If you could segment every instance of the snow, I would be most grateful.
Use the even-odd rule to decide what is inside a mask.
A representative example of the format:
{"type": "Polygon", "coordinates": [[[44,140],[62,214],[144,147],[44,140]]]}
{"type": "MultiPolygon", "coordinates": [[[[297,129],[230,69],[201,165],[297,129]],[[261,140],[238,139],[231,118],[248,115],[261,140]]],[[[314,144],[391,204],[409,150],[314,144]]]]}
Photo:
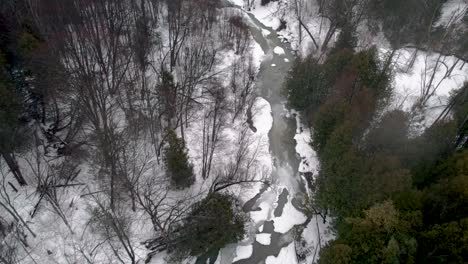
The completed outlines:
{"type": "Polygon", "coordinates": [[[282,55],[286,53],[285,52],[284,49],[278,46],[274,48],[273,51],[274,53],[278,55],[282,55]]]}
{"type": "Polygon", "coordinates": [[[269,36],[271,33],[270,31],[262,28],[261,31],[262,31],[262,35],[265,37],[269,36]]]}
{"type": "MultiPolygon", "coordinates": [[[[38,235],[36,239],[28,235],[28,242],[31,247],[31,260],[24,260],[24,264],[33,262],[42,263],[84,263],[86,255],[91,255],[93,263],[108,263],[116,259],[110,245],[88,226],[91,210],[97,206],[93,196],[87,194],[100,190],[102,185],[96,177],[98,168],[92,164],[85,162],[79,176],[80,182],[85,182],[87,186],[62,189],[67,193],[59,193],[59,202],[70,225],[70,229],[58,216],[51,212],[53,207],[44,202],[35,217],[31,220],[30,213],[38,199],[33,195],[36,186],[32,184],[23,189],[20,195],[15,196],[13,201],[18,209],[19,213],[38,235]],[[52,252],[49,257],[48,250],[52,252]]],[[[213,175],[230,161],[238,147],[236,143],[239,137],[240,131],[246,131],[249,142],[249,153],[256,153],[252,160],[252,172],[255,176],[270,175],[273,166],[269,148],[268,134],[273,122],[270,103],[259,96],[252,107],[252,122],[257,129],[255,133],[245,125],[245,112],[238,119],[232,121],[232,113],[227,113],[225,117],[226,124],[220,132],[220,145],[214,153],[212,168],[213,175]]],[[[200,107],[196,106],[188,117],[188,126],[185,131],[185,138],[191,163],[193,163],[197,180],[193,186],[182,191],[170,191],[168,195],[171,201],[198,193],[204,194],[214,177],[202,179],[200,174],[201,160],[200,154],[201,144],[200,136],[203,126],[203,118],[209,101],[201,96],[200,87],[196,87],[194,94],[202,102],[200,107]]],[[[129,226],[129,237],[138,262],[143,261],[148,252],[141,242],[155,236],[148,216],[137,208],[136,212],[130,212],[129,208],[119,208],[128,211],[124,214],[132,217],[129,226]]],[[[213,46],[217,51],[213,73],[220,74],[216,77],[226,88],[231,78],[233,63],[241,58],[231,49],[217,46],[213,46]]],[[[145,161],[148,168],[143,177],[164,177],[164,169],[155,160],[152,146],[143,138],[137,154],[132,157],[138,160],[146,155],[151,158],[145,161]]],[[[255,224],[272,218],[278,192],[270,188],[265,194],[260,203],[260,211],[250,213],[255,224]]],[[[228,191],[239,194],[241,202],[248,200],[260,191],[261,183],[234,187],[228,191]]],[[[260,45],[252,40],[249,52],[254,65],[258,71],[265,54],[260,45]]],[[[274,29],[280,21],[270,16],[272,8],[259,6],[254,12],[265,15],[260,19],[274,29]]],[[[236,260],[247,258],[252,254],[252,245],[236,247],[236,260]]],[[[113,117],[120,130],[128,125],[123,111],[118,111],[113,117]]],[[[150,263],[155,264],[167,263],[168,252],[162,252],[153,257],[150,263]]],[[[160,33],[164,48],[168,47],[168,29],[161,26],[160,33]]],[[[267,243],[270,239],[267,234],[258,234],[258,242],[267,243]]],[[[182,79],[183,69],[174,69],[175,81],[182,79]]],[[[203,43],[195,36],[191,36],[186,44],[203,43]]],[[[23,168],[28,168],[22,156],[18,163],[23,168]]],[[[229,0],[235,4],[242,5],[243,0],[229,0]]],[[[261,30],[265,37],[272,33],[268,30],[261,30]]],[[[24,175],[33,175],[31,171],[24,169],[24,175]]],[[[159,59],[155,54],[153,59],[159,63],[159,59]]],[[[121,254],[121,247],[114,245],[121,254]]],[[[229,93],[226,100],[232,99],[229,93]]],[[[29,161],[36,159],[27,157],[29,161]]],[[[96,198],[102,199],[97,193],[96,198]]],[[[156,77],[148,75],[149,79],[156,77]]],[[[213,43],[218,44],[214,38],[213,43]]]]}
{"type": "Polygon", "coordinates": [[[296,115],[296,125],[297,129],[296,134],[294,138],[296,142],[295,150],[299,155],[301,159],[298,171],[303,173],[308,172],[312,172],[315,176],[318,172],[319,164],[318,158],[316,153],[311,146],[311,130],[308,128],[303,126],[300,117],[300,113],[293,111],[296,115]]]}
{"type": "Polygon", "coordinates": [[[257,97],[253,105],[252,110],[253,117],[252,119],[254,127],[257,129],[257,133],[267,135],[271,128],[273,123],[273,118],[271,112],[271,107],[268,101],[261,97],[257,97]]]}
{"type": "Polygon", "coordinates": [[[262,234],[257,234],[256,237],[257,242],[263,245],[270,245],[271,241],[271,234],[265,233],[260,233],[262,234]]]}
{"type": "MultiPolygon", "coordinates": [[[[320,52],[316,52],[317,48],[313,43],[313,41],[309,34],[301,27],[298,26],[296,13],[292,4],[291,1],[284,0],[277,4],[277,12],[274,13],[275,16],[280,18],[286,22],[286,28],[278,33],[278,35],[291,44],[291,48],[297,51],[300,56],[304,57],[309,54],[316,55],[320,55],[320,52]]],[[[301,19],[315,39],[319,47],[322,45],[325,39],[330,23],[329,19],[322,16],[319,11],[318,1],[301,1],[303,13],[301,19]]],[[[334,43],[339,32],[338,29],[330,40],[329,46],[334,43]]]]}
{"type": "Polygon", "coordinates": [[[261,209],[259,210],[251,211],[250,214],[250,216],[253,222],[255,223],[259,223],[265,221],[269,219],[273,209],[270,203],[266,202],[262,202],[258,207],[261,209]]]}
{"type": "MultiPolygon", "coordinates": [[[[397,51],[393,62],[395,66],[394,89],[393,97],[390,109],[400,109],[417,115],[418,119],[423,118],[414,125],[415,132],[420,132],[432,124],[447,104],[451,92],[462,87],[465,81],[468,81],[468,66],[462,67],[463,63],[453,56],[444,56],[437,53],[430,53],[422,51],[417,51],[417,55],[413,67],[409,68],[408,64],[416,49],[401,49],[397,51]],[[419,103],[423,95],[425,89],[429,89],[429,94],[432,94],[420,109],[415,109],[420,112],[414,112],[414,106],[419,103]],[[448,70],[455,66],[450,74],[448,70]],[[434,77],[431,83],[433,73],[434,77]]],[[[380,51],[384,53],[385,49],[380,51]]]]}
{"type": "Polygon", "coordinates": [[[433,25],[436,26],[447,26],[458,22],[462,19],[464,14],[466,13],[468,6],[468,1],[466,0],[450,0],[443,4],[443,5],[441,9],[441,14],[439,20],[433,25]]]}
{"type": "MultiPolygon", "coordinates": [[[[97,205],[91,197],[82,195],[96,190],[100,186],[95,177],[95,172],[89,163],[81,165],[80,181],[88,183],[86,188],[68,188],[60,196],[60,204],[70,224],[70,230],[59,217],[50,211],[54,210],[47,202],[41,205],[36,216],[32,219],[29,215],[38,199],[33,194],[35,190],[33,185],[24,187],[21,194],[12,194],[13,201],[20,214],[37,234],[37,238],[27,237],[31,247],[30,255],[34,260],[25,259],[23,263],[69,263],[85,263],[83,256],[74,254],[78,251],[91,256],[94,263],[109,263],[109,259],[115,258],[108,244],[104,243],[96,248],[102,241],[98,234],[93,234],[87,226],[90,215],[88,211],[97,205]]],[[[460,69],[462,62],[458,62],[450,76],[445,76],[448,69],[458,60],[453,56],[439,56],[442,62],[435,67],[439,54],[419,51],[413,67],[408,69],[407,64],[415,49],[400,49],[395,56],[394,93],[391,107],[402,109],[409,112],[414,110],[414,105],[420,100],[421,88],[428,84],[431,73],[435,70],[435,76],[432,89],[434,94],[421,109],[419,115],[425,117],[420,125],[422,129],[430,125],[446,104],[451,92],[468,80],[468,65],[460,69]]],[[[291,198],[298,184],[288,163],[276,168],[278,180],[282,185],[271,186],[257,201],[258,210],[249,213],[252,220],[249,237],[238,245],[228,245],[219,255],[229,255],[227,262],[217,259],[222,263],[231,263],[238,260],[249,258],[253,252],[253,246],[245,243],[253,243],[254,238],[261,245],[269,245],[271,241],[271,234],[263,233],[263,223],[272,219],[275,232],[286,233],[296,225],[303,224],[307,218],[293,206],[289,198],[280,217],[274,217],[273,212],[277,205],[277,199],[283,188],[287,188],[291,198]]],[[[249,140],[249,153],[255,153],[252,171],[256,177],[270,175],[273,167],[269,146],[268,134],[272,127],[273,121],[271,106],[268,101],[261,97],[256,97],[252,109],[252,121],[257,131],[246,130],[249,140]]],[[[299,37],[299,29],[293,13],[282,5],[288,1],[280,0],[261,7],[260,1],[255,1],[250,12],[273,31],[280,26],[280,17],[286,21],[287,28],[277,33],[303,56],[315,50],[310,37],[303,30],[301,41],[299,37]],[[276,12],[282,7],[283,12],[276,12]]],[[[194,110],[189,117],[189,125],[185,133],[190,158],[197,176],[197,182],[189,189],[168,194],[171,198],[182,197],[205,191],[213,179],[201,179],[200,172],[201,149],[200,136],[203,124],[204,104],[208,103],[201,98],[203,107],[194,110]]],[[[244,116],[231,122],[232,114],[228,113],[225,118],[228,122],[220,133],[222,139],[213,159],[213,174],[231,161],[237,148],[236,143],[239,137],[239,132],[246,128],[244,116]]],[[[301,126],[300,117],[296,112],[297,130],[294,138],[296,142],[295,149],[301,159],[298,170],[300,173],[311,172],[316,175],[319,168],[319,163],[315,152],[310,145],[312,130],[301,126]]],[[[134,215],[130,228],[130,238],[137,257],[140,261],[145,258],[147,250],[139,243],[153,236],[150,218],[138,211],[127,213],[134,215]]],[[[302,236],[309,248],[318,249],[334,238],[328,223],[324,224],[320,217],[315,216],[303,231],[302,236]]],[[[323,42],[329,22],[318,13],[316,1],[308,1],[307,8],[311,15],[305,17],[304,22],[316,39],[319,45],[323,42]]],[[[219,79],[226,87],[230,80],[233,63],[241,58],[233,50],[219,49],[217,54],[214,72],[219,72],[219,79]]],[[[447,0],[442,9],[442,14],[436,25],[445,26],[451,21],[458,21],[463,10],[467,5],[467,0],[447,0]]],[[[377,37],[368,35],[369,29],[363,24],[358,26],[360,50],[375,44],[381,49],[381,53],[388,52],[385,48],[388,44],[381,32],[377,37]]],[[[290,243],[287,247],[282,248],[278,256],[269,256],[266,260],[266,264],[287,263],[297,263],[294,243],[290,243]]],[[[263,184],[257,183],[247,186],[234,186],[227,191],[237,194],[241,202],[245,202],[258,193],[263,184]]],[[[257,71],[265,57],[265,53],[257,42],[252,41],[249,50],[250,56],[257,71]]],[[[154,160],[150,160],[148,174],[159,176],[165,171],[154,160]]],[[[158,264],[167,263],[168,252],[161,252],[153,257],[150,264],[158,264]]],[[[126,124],[124,113],[120,111],[113,116],[118,127],[122,129],[126,124]]],[[[162,47],[167,47],[168,33],[167,28],[161,28],[162,47]]],[[[34,160],[26,154],[19,158],[20,168],[29,168],[24,159],[34,160]]],[[[274,47],[273,54],[283,55],[286,51],[280,47],[274,47]]],[[[244,6],[244,0],[228,0],[235,5],[244,6]]],[[[263,37],[271,36],[271,30],[261,29],[263,37]]],[[[24,175],[33,175],[30,169],[24,169],[24,175]]],[[[307,257],[307,263],[311,263],[313,254],[307,257]]],[[[285,63],[290,61],[284,57],[285,63]]],[[[179,77],[175,72],[175,78],[179,77]]]]}
{"type": "Polygon", "coordinates": [[[263,229],[263,224],[264,222],[272,219],[274,210],[275,210],[278,196],[282,189],[274,189],[270,187],[263,194],[257,202],[259,204],[253,208],[259,208],[259,210],[254,210],[250,212],[250,217],[253,223],[260,226],[258,229],[261,233],[263,229]]]}
{"type": "Polygon", "coordinates": [[[383,48],[389,50],[391,47],[391,45],[385,36],[385,34],[381,31],[376,34],[375,35],[370,33],[371,29],[369,27],[367,23],[360,23],[357,28],[356,30],[359,37],[357,40],[357,44],[355,50],[357,51],[361,51],[366,50],[375,46],[376,47],[383,48]]]}
{"type": "Polygon", "coordinates": [[[275,30],[280,26],[280,20],[274,14],[278,9],[278,2],[271,2],[267,5],[263,6],[261,5],[260,1],[254,1],[253,6],[250,10],[250,13],[254,15],[262,24],[275,30]]]}
{"type": "Polygon", "coordinates": [[[252,245],[248,245],[244,246],[239,245],[236,249],[236,256],[233,260],[233,262],[235,262],[242,259],[246,259],[250,257],[252,255],[253,251],[253,247],[252,245]]]}
{"type": "Polygon", "coordinates": [[[167,260],[168,258],[169,257],[167,252],[165,251],[162,252],[158,254],[154,255],[149,263],[150,264],[165,264],[169,262],[167,260]]]}
{"type": "Polygon", "coordinates": [[[280,252],[277,257],[273,256],[268,256],[265,263],[268,264],[296,264],[298,263],[296,255],[294,243],[290,243],[287,247],[282,248],[280,252]]]}
{"type": "Polygon", "coordinates": [[[259,69],[262,61],[263,61],[265,54],[265,53],[261,47],[256,41],[252,41],[251,49],[252,57],[254,65],[257,69],[259,69]]]}
{"type": "Polygon", "coordinates": [[[302,235],[302,239],[306,242],[305,247],[307,251],[306,259],[305,263],[312,263],[315,254],[315,260],[319,254],[320,249],[330,241],[335,239],[335,235],[331,231],[330,218],[325,224],[320,216],[315,215],[311,220],[307,226],[303,231],[302,235]]]}
{"type": "Polygon", "coordinates": [[[244,4],[244,0],[227,0],[230,2],[235,5],[240,6],[242,7],[244,4]]]}
{"type": "Polygon", "coordinates": [[[288,201],[285,205],[282,215],[273,219],[274,223],[274,228],[275,232],[282,233],[286,233],[296,225],[300,225],[306,221],[306,216],[294,208],[294,207],[291,202],[291,199],[288,199],[288,201]]]}

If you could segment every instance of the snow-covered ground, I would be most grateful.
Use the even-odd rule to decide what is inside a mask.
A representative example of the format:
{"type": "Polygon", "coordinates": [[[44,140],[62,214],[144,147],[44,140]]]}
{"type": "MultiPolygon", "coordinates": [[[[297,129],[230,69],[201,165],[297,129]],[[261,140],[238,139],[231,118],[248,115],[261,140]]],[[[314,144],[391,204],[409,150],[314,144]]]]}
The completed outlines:
{"type": "Polygon", "coordinates": [[[299,263],[297,261],[295,248],[294,243],[290,243],[289,245],[281,249],[280,253],[277,257],[273,256],[268,256],[265,263],[268,264],[295,264],[299,263]]]}
{"type": "MultiPolygon", "coordinates": [[[[96,206],[96,199],[99,195],[92,196],[99,184],[91,165],[92,161],[80,165],[80,180],[89,184],[60,190],[60,205],[67,220],[67,224],[54,212],[54,208],[50,203],[44,202],[40,205],[38,214],[33,218],[29,217],[39,197],[34,197],[35,186],[26,188],[19,193],[9,190],[11,201],[34,231],[36,238],[26,230],[30,248],[22,263],[83,263],[87,258],[96,263],[113,263],[115,257],[106,243],[104,250],[97,234],[87,227],[91,209],[96,206]]],[[[430,96],[417,114],[419,122],[415,128],[420,131],[431,124],[444,108],[452,91],[461,87],[464,81],[468,81],[468,67],[454,57],[420,51],[416,55],[413,67],[407,67],[415,49],[402,49],[397,51],[394,60],[395,71],[394,78],[394,95],[391,107],[411,111],[420,100],[424,90],[428,88],[430,96]]],[[[239,147],[238,143],[243,135],[247,137],[249,156],[253,158],[251,173],[257,179],[270,175],[273,169],[273,163],[269,148],[268,134],[272,126],[271,106],[264,98],[256,97],[252,109],[252,119],[256,132],[249,129],[244,117],[233,120],[231,112],[222,118],[227,122],[222,130],[219,145],[213,159],[213,173],[231,161],[239,147]]],[[[271,235],[263,232],[264,221],[273,221],[275,232],[286,233],[294,226],[305,222],[307,218],[293,206],[290,195],[281,216],[275,217],[273,213],[277,205],[277,199],[283,188],[294,189],[294,186],[271,186],[259,201],[258,210],[250,212],[251,222],[247,240],[235,248],[234,261],[251,257],[254,240],[264,245],[271,244],[271,235]]],[[[310,37],[304,30],[300,35],[297,21],[288,0],[279,0],[262,7],[258,0],[248,10],[265,25],[275,30],[281,25],[280,19],[286,21],[286,28],[278,33],[284,38],[288,40],[300,56],[315,50],[310,37]]],[[[188,196],[205,191],[214,178],[202,179],[200,175],[201,167],[201,147],[200,135],[203,130],[205,110],[203,106],[192,113],[190,124],[185,132],[190,159],[197,175],[197,181],[191,188],[183,191],[173,191],[169,196],[188,196]]],[[[312,129],[301,126],[300,115],[296,113],[298,129],[295,136],[297,153],[301,159],[298,170],[302,173],[310,172],[316,175],[319,169],[319,163],[315,152],[310,145],[312,129]]],[[[147,250],[139,243],[152,237],[150,219],[141,211],[132,212],[128,209],[124,214],[130,214],[134,216],[130,225],[131,242],[137,259],[142,260],[146,257],[147,250]]],[[[302,237],[310,248],[317,250],[333,237],[327,225],[317,216],[312,219],[303,232],[302,237]]],[[[324,40],[328,21],[319,14],[314,0],[307,8],[310,15],[305,22],[308,28],[319,44],[324,40]]],[[[214,71],[221,72],[219,78],[225,86],[230,79],[233,62],[240,59],[233,50],[221,50],[218,55],[219,60],[214,71]]],[[[35,153],[31,152],[19,157],[18,161],[25,174],[47,173],[47,165],[34,157],[35,153]],[[40,164],[30,164],[35,160],[40,164]]],[[[435,24],[444,26],[455,17],[467,4],[466,0],[450,0],[443,6],[441,19],[435,24]]],[[[266,264],[297,263],[294,242],[287,246],[283,248],[278,256],[269,256],[266,260],[266,264]]],[[[388,45],[382,34],[373,37],[367,36],[365,27],[360,25],[360,46],[365,47],[376,44],[382,53],[388,51],[388,45]]],[[[247,186],[236,186],[228,190],[236,194],[241,202],[246,202],[259,193],[262,183],[254,183],[247,186]]],[[[259,44],[254,41],[250,47],[250,52],[254,66],[258,70],[265,55],[259,44]]],[[[164,170],[154,157],[146,161],[151,168],[146,171],[147,175],[160,175],[164,170]]],[[[163,252],[153,257],[151,264],[167,263],[167,253],[163,252]]],[[[139,142],[139,159],[144,159],[149,147],[145,142],[139,142]]],[[[278,172],[279,177],[291,178],[288,171],[280,168],[278,172]]],[[[273,51],[277,56],[285,53],[281,47],[274,47],[273,51]]],[[[229,0],[240,6],[244,5],[244,0],[229,0]]],[[[265,37],[271,34],[270,30],[262,29],[262,33],[265,37]]],[[[161,39],[167,39],[167,32],[161,30],[161,39]]],[[[307,255],[307,263],[312,262],[311,255],[307,255]]],[[[4,166],[0,166],[4,174],[8,173],[4,166]]],[[[222,251],[232,249],[232,244],[222,251]]]]}
{"type": "Polygon", "coordinates": [[[439,19],[435,24],[434,22],[434,26],[446,26],[450,24],[454,24],[459,22],[463,17],[467,11],[468,9],[468,1],[466,0],[448,0],[442,7],[441,11],[441,15],[439,19]]]}
{"type": "Polygon", "coordinates": [[[397,51],[394,60],[395,71],[394,84],[394,92],[392,102],[390,108],[403,110],[409,112],[414,111],[418,119],[414,126],[415,129],[420,132],[432,124],[444,109],[452,92],[462,87],[465,81],[468,81],[468,66],[464,65],[464,62],[453,56],[444,56],[440,54],[421,51],[416,51],[415,49],[402,49],[397,51]],[[415,53],[417,52],[412,67],[408,65],[415,53]],[[420,104],[421,100],[424,101],[420,108],[413,109],[420,104]]]}
{"type": "Polygon", "coordinates": [[[313,149],[311,145],[312,136],[311,133],[311,128],[304,126],[301,120],[300,115],[297,111],[292,110],[291,113],[295,115],[296,119],[296,134],[294,138],[296,142],[296,146],[295,148],[301,160],[300,165],[298,170],[302,173],[311,172],[315,177],[318,172],[319,167],[319,163],[318,158],[316,153],[313,149]]]}
{"type": "MultiPolygon", "coordinates": [[[[18,209],[18,213],[28,224],[35,235],[27,231],[29,248],[23,263],[83,263],[88,259],[94,263],[115,263],[115,257],[109,241],[101,240],[98,230],[91,230],[89,222],[97,202],[104,197],[100,188],[100,180],[96,176],[99,172],[91,157],[78,166],[80,185],[58,189],[59,205],[68,223],[65,223],[55,212],[54,206],[45,200],[39,205],[36,216],[32,219],[30,215],[39,198],[35,193],[37,186],[31,185],[24,188],[18,194],[8,187],[9,200],[18,209]]],[[[200,199],[210,186],[217,172],[234,159],[239,148],[241,139],[245,137],[249,162],[251,163],[250,172],[257,179],[271,174],[272,162],[269,150],[268,133],[272,125],[271,109],[269,103],[261,97],[256,98],[252,108],[253,122],[257,130],[253,133],[246,122],[247,117],[244,110],[237,118],[233,118],[233,113],[228,111],[223,117],[224,126],[220,133],[220,139],[213,159],[212,176],[203,180],[201,176],[201,135],[209,101],[201,93],[198,86],[195,94],[204,105],[193,110],[188,117],[189,124],[184,132],[190,160],[193,165],[197,179],[194,185],[182,191],[170,190],[167,195],[168,199],[191,198],[192,202],[200,199]]],[[[256,73],[265,55],[259,44],[252,40],[246,56],[242,58],[231,49],[214,46],[218,51],[215,64],[212,71],[223,86],[229,91],[229,82],[232,78],[232,69],[235,63],[247,65],[250,58],[256,73]]],[[[121,214],[129,217],[128,229],[129,241],[135,254],[135,259],[142,261],[146,258],[148,250],[140,243],[155,236],[149,216],[139,209],[133,212],[129,203],[125,208],[119,208],[121,214]]],[[[131,155],[132,161],[144,163],[143,178],[165,178],[163,164],[157,162],[152,145],[142,139],[135,148],[135,152],[131,155]]],[[[18,162],[24,174],[33,177],[48,173],[50,164],[60,164],[65,158],[56,159],[49,164],[44,161],[45,154],[39,147],[38,158],[34,150],[18,157],[18,162]]],[[[241,203],[248,200],[260,191],[261,183],[245,186],[236,186],[226,191],[237,194],[241,203]]],[[[114,115],[120,132],[127,125],[123,111],[114,115]]],[[[167,263],[167,252],[162,252],[152,258],[152,263],[167,263]]],[[[160,30],[163,47],[167,47],[168,32],[163,26],[160,30]]],[[[183,71],[177,68],[173,73],[176,80],[182,77],[183,71]]],[[[119,251],[124,251],[118,241],[112,241],[112,245],[119,251]]],[[[9,174],[1,160],[0,168],[3,174],[9,174]]],[[[165,190],[165,184],[154,182],[154,186],[165,190]]],[[[230,104],[234,97],[228,93],[227,99],[230,104]]],[[[187,41],[202,42],[195,37],[187,41]]],[[[264,31],[266,35],[270,32],[264,31]]]]}
{"type": "MultiPolygon", "coordinates": [[[[246,7],[245,9],[254,15],[261,23],[270,28],[274,30],[277,30],[280,25],[280,20],[276,15],[276,13],[279,7],[280,1],[273,1],[268,4],[269,5],[262,6],[259,1],[253,1],[252,5],[254,5],[252,7],[248,8],[246,7]]],[[[241,0],[234,0],[232,1],[238,2],[241,0]]],[[[243,7],[244,3],[243,2],[242,5],[238,5],[243,7]]]]}
{"type": "Polygon", "coordinates": [[[252,254],[253,250],[253,246],[252,245],[248,245],[244,246],[238,245],[236,251],[236,256],[233,260],[233,262],[243,259],[249,258],[252,254]]]}

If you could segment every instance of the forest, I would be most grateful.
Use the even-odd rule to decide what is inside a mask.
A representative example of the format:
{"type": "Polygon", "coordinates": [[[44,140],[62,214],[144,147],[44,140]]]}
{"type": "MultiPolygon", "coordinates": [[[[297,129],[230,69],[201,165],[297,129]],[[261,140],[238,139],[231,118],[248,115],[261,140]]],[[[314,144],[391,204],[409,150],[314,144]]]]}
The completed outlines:
{"type": "Polygon", "coordinates": [[[468,263],[468,64],[468,0],[1,0],[0,5],[0,264],[83,263],[93,264],[116,263],[306,264],[316,263],[468,263]]]}
{"type": "MultiPolygon", "coordinates": [[[[466,54],[466,44],[462,38],[467,36],[466,31],[460,32],[456,25],[449,25],[445,28],[435,28],[419,36],[441,11],[437,8],[446,1],[382,1],[370,5],[365,13],[380,18],[383,32],[390,42],[392,50],[386,55],[380,57],[374,46],[369,49],[358,49],[355,29],[346,22],[334,47],[328,51],[325,58],[317,58],[312,55],[297,61],[288,77],[285,87],[290,106],[303,112],[307,121],[313,129],[312,143],[320,161],[320,170],[314,185],[316,189],[313,206],[332,217],[336,239],[327,244],[321,252],[319,263],[465,263],[468,258],[468,230],[467,191],[468,153],[467,148],[468,82],[454,89],[442,111],[422,130],[414,126],[420,117],[418,111],[430,104],[430,98],[439,87],[432,83],[435,73],[429,73],[428,79],[421,88],[421,95],[410,111],[389,107],[393,90],[392,75],[397,74],[391,65],[395,50],[404,45],[415,45],[426,50],[435,50],[463,58],[466,54]],[[415,14],[411,6],[422,6],[424,2],[428,5],[423,10],[427,13],[415,14]]],[[[468,20],[465,7],[464,15],[465,31],[468,20]]]]}

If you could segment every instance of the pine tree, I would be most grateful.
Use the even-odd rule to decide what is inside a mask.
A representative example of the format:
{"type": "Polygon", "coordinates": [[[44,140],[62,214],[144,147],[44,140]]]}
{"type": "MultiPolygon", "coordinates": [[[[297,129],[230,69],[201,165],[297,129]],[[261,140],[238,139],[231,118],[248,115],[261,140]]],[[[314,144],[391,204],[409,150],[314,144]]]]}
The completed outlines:
{"type": "Polygon", "coordinates": [[[193,171],[193,166],[189,162],[188,154],[187,153],[184,142],[180,139],[177,136],[173,130],[168,130],[168,145],[165,150],[165,158],[166,172],[170,179],[173,186],[178,189],[183,189],[193,184],[195,180],[195,177],[193,171]]]}
{"type": "Polygon", "coordinates": [[[184,226],[180,228],[177,239],[178,243],[175,246],[175,253],[184,256],[188,254],[192,256],[203,256],[216,254],[222,248],[228,244],[235,243],[243,239],[245,231],[246,216],[238,211],[234,210],[235,199],[231,196],[227,194],[215,193],[210,193],[207,197],[193,205],[191,212],[188,217],[184,220],[184,226]]]}

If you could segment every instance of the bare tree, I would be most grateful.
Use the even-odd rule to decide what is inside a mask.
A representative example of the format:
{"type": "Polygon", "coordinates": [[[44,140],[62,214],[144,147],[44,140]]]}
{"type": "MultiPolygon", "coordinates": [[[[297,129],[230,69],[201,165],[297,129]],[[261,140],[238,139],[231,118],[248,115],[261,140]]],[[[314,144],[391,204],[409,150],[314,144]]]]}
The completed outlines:
{"type": "Polygon", "coordinates": [[[175,0],[173,1],[167,1],[168,14],[167,17],[169,40],[170,66],[170,70],[171,72],[176,65],[180,51],[184,43],[188,36],[190,27],[189,26],[192,14],[188,9],[189,5],[188,5],[186,0],[175,0]]]}
{"type": "Polygon", "coordinates": [[[253,64],[253,60],[252,56],[243,57],[244,56],[234,61],[231,67],[232,71],[231,76],[230,88],[233,95],[233,103],[232,109],[233,113],[232,123],[240,115],[244,113],[252,104],[254,99],[254,85],[256,72],[253,64]]]}
{"type": "Polygon", "coordinates": [[[150,177],[140,183],[137,187],[138,198],[139,204],[144,211],[150,218],[156,237],[145,242],[146,247],[151,250],[150,257],[155,254],[171,247],[175,242],[174,234],[175,230],[180,224],[188,212],[190,207],[197,195],[188,194],[184,196],[176,196],[170,193],[168,184],[166,180],[157,176],[153,177],[150,177]]]}
{"type": "Polygon", "coordinates": [[[146,145],[142,138],[138,136],[138,133],[125,133],[126,135],[124,145],[120,152],[118,166],[119,172],[122,176],[123,185],[128,194],[131,199],[132,211],[135,211],[138,200],[138,185],[144,175],[151,169],[152,163],[152,156],[155,154],[146,145]]]}
{"type": "Polygon", "coordinates": [[[70,90],[70,95],[91,124],[97,144],[98,153],[102,156],[104,170],[108,171],[110,183],[110,191],[111,207],[114,203],[117,172],[118,146],[114,145],[119,136],[118,125],[115,119],[115,115],[118,110],[116,96],[121,89],[128,77],[128,70],[132,61],[131,43],[129,31],[131,31],[131,13],[128,9],[126,0],[93,2],[74,0],[59,2],[43,0],[43,4],[35,6],[40,10],[33,12],[39,14],[52,47],[60,55],[68,75],[72,78],[70,90]],[[53,16],[49,16],[47,7],[57,9],[53,16]]]}
{"type": "MultiPolygon", "coordinates": [[[[93,231],[101,236],[103,240],[107,243],[117,259],[122,263],[130,263],[135,264],[137,259],[134,249],[135,246],[133,242],[131,230],[132,220],[126,211],[125,206],[115,207],[118,209],[113,209],[106,202],[101,200],[102,198],[94,194],[92,196],[95,205],[92,209],[90,223],[93,231]]],[[[103,199],[109,201],[109,198],[103,199]]]]}
{"type": "Polygon", "coordinates": [[[10,191],[7,190],[8,186],[9,186],[8,175],[2,163],[0,161],[0,172],[1,176],[0,189],[0,207],[4,209],[8,216],[12,218],[16,224],[21,225],[21,227],[25,229],[34,237],[36,237],[35,233],[29,226],[17,209],[13,198],[10,195],[10,191]]]}
{"type": "Polygon", "coordinates": [[[244,185],[258,182],[270,185],[270,182],[263,173],[262,171],[253,170],[258,156],[258,151],[260,146],[260,142],[256,142],[248,135],[249,131],[249,127],[244,126],[237,136],[236,149],[232,159],[224,167],[219,169],[211,185],[210,192],[219,192],[233,186],[242,184],[244,185]],[[251,149],[253,145],[255,148],[251,149]]]}
{"type": "Polygon", "coordinates": [[[225,124],[224,115],[224,111],[226,111],[227,106],[224,88],[218,82],[213,82],[205,91],[208,101],[203,122],[202,157],[202,170],[201,174],[204,179],[209,177],[212,166],[212,160],[220,139],[220,132],[225,124]]]}
{"type": "Polygon", "coordinates": [[[305,19],[309,15],[307,10],[308,0],[293,0],[291,4],[292,9],[296,17],[298,23],[299,33],[299,42],[302,42],[302,28],[305,30],[312,40],[315,47],[317,49],[319,48],[319,44],[314,36],[310,31],[306,24],[304,22],[304,17],[305,19]]]}

